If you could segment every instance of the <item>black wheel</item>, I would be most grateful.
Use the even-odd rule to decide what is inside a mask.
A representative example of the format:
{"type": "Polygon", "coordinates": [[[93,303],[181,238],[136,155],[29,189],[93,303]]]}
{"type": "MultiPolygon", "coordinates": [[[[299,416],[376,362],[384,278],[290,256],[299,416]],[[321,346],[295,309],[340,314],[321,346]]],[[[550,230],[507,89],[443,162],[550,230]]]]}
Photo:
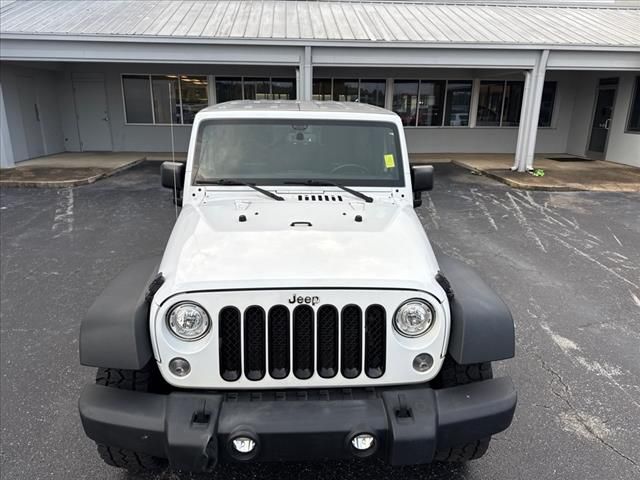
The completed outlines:
{"type": "MultiPolygon", "coordinates": [[[[119,389],[144,392],[161,392],[165,390],[166,386],[153,362],[141,370],[129,370],[106,368],[99,368],[96,375],[96,384],[119,389]]],[[[166,460],[143,453],[104,444],[97,444],[98,453],[106,464],[116,467],[124,468],[132,472],[151,471],[162,469],[168,464],[166,460]]]]}
{"type": "MultiPolygon", "coordinates": [[[[489,362],[465,365],[458,365],[451,357],[446,357],[441,370],[437,377],[431,383],[433,388],[439,389],[463,385],[479,381],[487,380],[493,378],[491,363],[489,362]]],[[[487,437],[476,441],[446,449],[436,450],[434,461],[451,462],[464,462],[482,457],[486,452],[490,443],[491,437],[487,437]]]]}

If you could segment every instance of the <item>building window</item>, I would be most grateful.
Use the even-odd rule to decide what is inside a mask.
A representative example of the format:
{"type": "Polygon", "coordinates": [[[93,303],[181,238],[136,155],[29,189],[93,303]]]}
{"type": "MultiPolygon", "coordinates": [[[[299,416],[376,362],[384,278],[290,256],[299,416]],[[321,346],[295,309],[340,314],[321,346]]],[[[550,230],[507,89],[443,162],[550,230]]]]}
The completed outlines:
{"type": "Polygon", "coordinates": [[[627,131],[634,132],[640,132],[640,75],[635,80],[635,84],[630,106],[630,110],[627,128],[627,131]]]}
{"type": "Polygon", "coordinates": [[[469,122],[469,117],[472,88],[472,81],[447,81],[445,115],[444,126],[468,126],[469,122]]]}
{"type": "Polygon", "coordinates": [[[122,83],[126,122],[133,124],[192,124],[196,113],[208,105],[207,82],[207,76],[147,75],[122,75],[122,83]]]}
{"type": "Polygon", "coordinates": [[[127,123],[153,123],[153,112],[150,94],[150,76],[137,76],[127,75],[122,78],[123,84],[123,92],[125,108],[125,117],[127,123]]]}
{"type": "MultiPolygon", "coordinates": [[[[506,81],[481,81],[480,86],[477,116],[477,126],[515,127],[519,125],[524,89],[524,81],[506,81]]],[[[550,127],[553,113],[556,89],[556,82],[544,82],[538,127],[550,127]]]]}
{"type": "Polygon", "coordinates": [[[197,112],[208,106],[208,86],[207,77],[203,76],[180,76],[182,115],[184,124],[192,124],[197,112]]]}
{"type": "Polygon", "coordinates": [[[312,96],[313,100],[318,101],[328,101],[332,100],[332,79],[313,79],[313,92],[312,96]]]}
{"type": "Polygon", "coordinates": [[[386,81],[373,79],[324,79],[320,78],[313,80],[313,91],[312,96],[313,100],[322,101],[330,100],[346,102],[356,102],[365,103],[385,108],[385,99],[386,81]]]}
{"type": "Polygon", "coordinates": [[[221,103],[234,100],[296,100],[296,84],[295,79],[285,78],[272,78],[266,77],[262,78],[240,77],[229,78],[223,77],[216,77],[216,97],[217,103],[221,103]]]}
{"type": "Polygon", "coordinates": [[[538,124],[539,127],[550,127],[552,122],[552,118],[554,107],[556,91],[556,82],[550,81],[544,83],[541,103],[540,114],[538,124]]]}
{"type": "Polygon", "coordinates": [[[418,93],[419,85],[419,81],[408,81],[400,80],[394,82],[393,97],[393,104],[392,108],[395,113],[399,115],[404,126],[415,126],[417,118],[418,93]]]}
{"type": "Polygon", "coordinates": [[[405,126],[467,126],[469,121],[469,115],[472,85],[472,81],[434,80],[425,80],[415,81],[399,80],[394,82],[393,111],[399,115],[405,126]]]}

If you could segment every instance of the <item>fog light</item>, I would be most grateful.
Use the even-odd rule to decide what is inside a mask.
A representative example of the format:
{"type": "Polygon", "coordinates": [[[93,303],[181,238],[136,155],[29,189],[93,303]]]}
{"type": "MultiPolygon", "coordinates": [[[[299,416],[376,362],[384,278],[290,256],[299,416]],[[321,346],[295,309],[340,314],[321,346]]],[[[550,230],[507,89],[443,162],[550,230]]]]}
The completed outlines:
{"type": "Polygon", "coordinates": [[[170,361],[169,365],[169,369],[171,373],[179,377],[183,377],[189,374],[191,369],[190,365],[188,361],[182,358],[175,358],[170,361]]]}
{"type": "Polygon", "coordinates": [[[425,372],[429,370],[433,365],[433,357],[427,353],[423,353],[418,355],[414,358],[413,367],[416,371],[421,372],[425,372]]]}
{"type": "Polygon", "coordinates": [[[239,453],[246,454],[250,453],[255,449],[256,445],[255,441],[249,437],[242,436],[232,439],[233,448],[239,453]]]}
{"type": "Polygon", "coordinates": [[[375,437],[370,434],[364,433],[356,435],[352,438],[351,443],[354,448],[359,451],[364,451],[368,450],[374,446],[375,441],[375,437]]]}

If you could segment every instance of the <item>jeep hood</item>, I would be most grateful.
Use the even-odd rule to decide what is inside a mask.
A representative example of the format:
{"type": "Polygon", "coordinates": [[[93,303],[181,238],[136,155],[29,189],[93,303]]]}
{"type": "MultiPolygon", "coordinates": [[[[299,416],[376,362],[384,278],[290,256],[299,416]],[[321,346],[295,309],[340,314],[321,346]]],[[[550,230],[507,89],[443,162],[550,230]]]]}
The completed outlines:
{"type": "Polygon", "coordinates": [[[369,205],[362,202],[322,203],[292,201],[280,202],[267,199],[256,201],[220,200],[197,206],[186,205],[175,225],[159,268],[167,280],[154,298],[157,303],[176,293],[192,291],[277,288],[396,288],[424,290],[443,300],[445,295],[435,280],[437,262],[422,226],[412,208],[399,206],[388,200],[377,200],[369,205]]]}

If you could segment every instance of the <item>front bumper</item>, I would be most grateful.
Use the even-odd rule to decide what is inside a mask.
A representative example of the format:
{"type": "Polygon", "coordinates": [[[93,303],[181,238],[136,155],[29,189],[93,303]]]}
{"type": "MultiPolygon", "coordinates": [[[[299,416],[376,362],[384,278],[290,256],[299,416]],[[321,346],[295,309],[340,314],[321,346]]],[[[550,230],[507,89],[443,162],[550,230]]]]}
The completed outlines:
{"type": "Polygon", "coordinates": [[[167,458],[173,468],[188,471],[208,471],[219,462],[276,461],[304,461],[361,456],[377,456],[394,465],[429,463],[437,450],[458,446],[502,431],[510,425],[517,401],[516,392],[510,378],[500,378],[435,391],[427,386],[353,390],[347,389],[282,392],[258,392],[239,394],[195,392],[175,392],[168,394],[155,394],[123,390],[91,384],[83,390],[78,404],[85,433],[96,442],[167,458]],[[350,439],[358,433],[369,433],[375,436],[374,447],[364,452],[356,451],[351,445],[350,439]],[[232,439],[239,436],[251,437],[256,443],[256,448],[250,454],[240,455],[232,448],[232,439]]]}

